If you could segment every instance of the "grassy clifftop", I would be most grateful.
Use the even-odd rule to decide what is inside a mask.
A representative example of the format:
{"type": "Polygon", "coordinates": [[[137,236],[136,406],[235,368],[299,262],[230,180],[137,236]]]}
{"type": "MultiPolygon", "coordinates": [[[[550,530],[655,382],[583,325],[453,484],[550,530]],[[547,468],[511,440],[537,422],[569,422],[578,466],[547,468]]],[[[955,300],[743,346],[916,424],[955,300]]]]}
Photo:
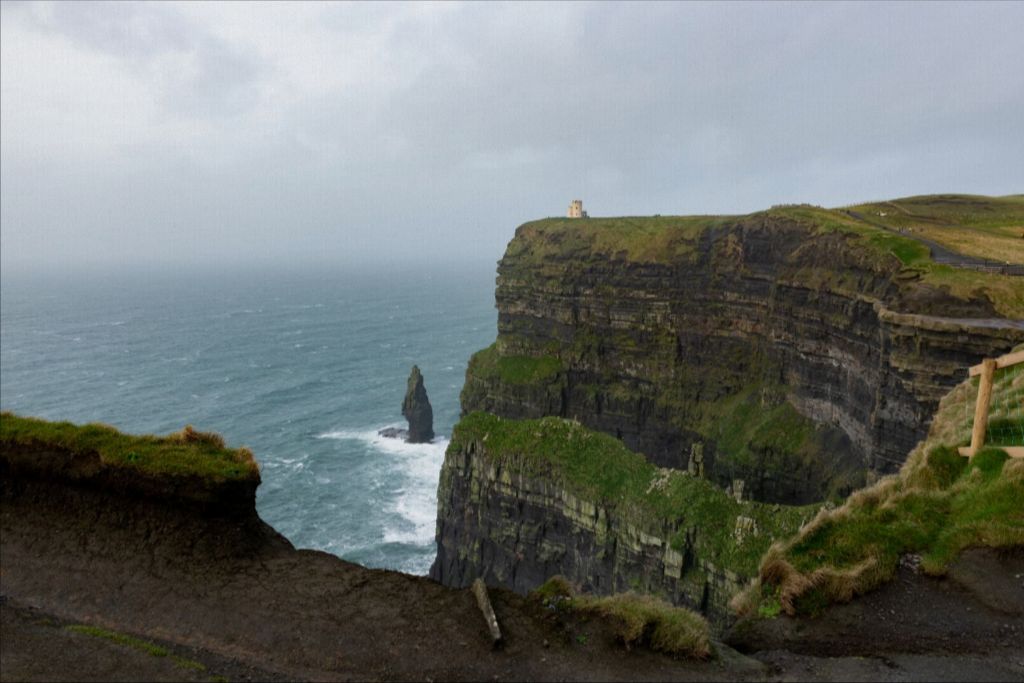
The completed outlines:
{"type": "Polygon", "coordinates": [[[697,216],[611,217],[582,219],[548,218],[521,225],[505,256],[536,265],[552,259],[560,261],[598,256],[642,263],[681,264],[694,263],[699,257],[698,244],[707,231],[719,228],[745,229],[770,223],[800,226],[807,231],[807,243],[836,232],[847,237],[849,248],[861,255],[860,260],[893,278],[900,289],[924,285],[943,290],[960,299],[969,300],[983,293],[1002,317],[1024,319],[1024,278],[965,269],[933,262],[928,246],[915,237],[927,238],[963,255],[993,259],[998,262],[1024,263],[1024,195],[993,197],[966,195],[932,195],[865,204],[838,210],[809,205],[782,206],[745,215],[697,216]]]}
{"type": "Polygon", "coordinates": [[[75,425],[68,422],[51,422],[5,412],[0,415],[0,442],[6,450],[19,446],[31,450],[59,449],[73,456],[98,457],[98,467],[135,471],[150,476],[189,476],[212,482],[243,481],[259,481],[259,470],[252,453],[246,448],[228,449],[219,435],[195,431],[188,425],[180,432],[163,437],[150,435],[138,436],[125,434],[110,426],[101,424],[75,425]]]}
{"type": "Polygon", "coordinates": [[[620,257],[630,261],[665,263],[689,260],[696,257],[696,241],[709,228],[728,225],[740,217],[726,216],[654,216],[650,217],[614,217],[579,219],[551,218],[528,222],[520,227],[506,255],[540,261],[552,256],[563,258],[586,255],[603,255],[607,257],[620,257]]]}
{"type": "Polygon", "coordinates": [[[972,195],[943,194],[911,197],[863,204],[849,208],[868,217],[872,221],[896,230],[906,230],[937,242],[952,250],[972,256],[1020,264],[1024,262],[1024,195],[1011,195],[1003,197],[991,197],[972,195]]]}

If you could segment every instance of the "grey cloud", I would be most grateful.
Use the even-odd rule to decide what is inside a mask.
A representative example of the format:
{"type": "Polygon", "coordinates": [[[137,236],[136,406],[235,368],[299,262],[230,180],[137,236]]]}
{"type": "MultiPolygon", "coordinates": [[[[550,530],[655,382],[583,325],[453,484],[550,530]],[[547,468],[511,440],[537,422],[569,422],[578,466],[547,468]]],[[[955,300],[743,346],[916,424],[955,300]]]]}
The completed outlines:
{"type": "Polygon", "coordinates": [[[19,5],[24,19],[38,30],[62,36],[74,44],[105,55],[148,78],[156,78],[155,67],[162,56],[173,55],[189,58],[195,71],[167,74],[160,102],[170,110],[187,111],[200,116],[230,116],[254,104],[257,98],[252,88],[266,67],[256,55],[243,53],[217,37],[207,27],[190,20],[171,3],[95,2],[82,0],[73,2],[56,2],[41,6],[19,5]]]}
{"type": "MultiPolygon", "coordinates": [[[[277,6],[226,5],[217,13],[170,4],[116,4],[74,9],[67,3],[47,9],[4,6],[4,32],[37,31],[108,58],[146,84],[167,76],[157,68],[164,56],[194,55],[196,73],[163,83],[161,110],[170,123],[149,140],[98,160],[70,158],[60,164],[15,153],[4,128],[2,181],[4,259],[48,259],[42,240],[63,236],[69,258],[201,258],[258,262],[426,257],[494,261],[519,221],[561,213],[569,199],[582,196],[592,214],[744,212],[791,200],[832,204],[926,192],[957,191],[1003,194],[1022,191],[1024,83],[1024,46],[1015,33],[1024,22],[1024,4],[783,3],[355,4],[291,5],[258,40],[218,24],[221,15],[262,17],[277,6]]],[[[20,140],[43,139],[47,130],[17,130],[20,140]]]]}

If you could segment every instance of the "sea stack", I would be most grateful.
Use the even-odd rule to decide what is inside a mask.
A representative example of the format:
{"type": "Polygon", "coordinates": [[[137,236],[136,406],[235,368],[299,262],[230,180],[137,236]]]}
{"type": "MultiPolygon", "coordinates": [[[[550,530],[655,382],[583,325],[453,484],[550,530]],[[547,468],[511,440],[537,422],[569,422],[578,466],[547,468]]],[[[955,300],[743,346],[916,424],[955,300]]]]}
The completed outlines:
{"type": "Polygon", "coordinates": [[[424,443],[429,442],[435,437],[432,426],[433,416],[432,409],[423,382],[423,378],[418,366],[414,365],[408,380],[407,391],[402,406],[402,413],[409,423],[407,442],[412,443],[424,443]]]}

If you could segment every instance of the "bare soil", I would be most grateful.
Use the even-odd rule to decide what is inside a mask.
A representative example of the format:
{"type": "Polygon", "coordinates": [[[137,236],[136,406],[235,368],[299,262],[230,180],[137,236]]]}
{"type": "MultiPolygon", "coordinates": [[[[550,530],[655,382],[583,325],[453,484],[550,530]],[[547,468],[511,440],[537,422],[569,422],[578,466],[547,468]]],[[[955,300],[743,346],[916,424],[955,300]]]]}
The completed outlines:
{"type": "Polygon", "coordinates": [[[732,640],[746,655],[720,644],[718,658],[705,662],[678,660],[641,649],[625,650],[603,621],[566,620],[533,601],[503,590],[490,591],[505,641],[495,649],[471,592],[445,588],[425,578],[360,567],[324,553],[295,549],[257,518],[184,511],[166,502],[108,497],[103,492],[38,481],[6,480],[0,483],[0,594],[0,680],[435,680],[952,680],[1024,680],[1022,613],[998,598],[998,591],[1024,589],[1021,554],[980,558],[966,579],[937,581],[917,574],[815,620],[774,620],[773,626],[757,623],[732,640]],[[166,646],[173,656],[163,657],[67,629],[69,624],[90,624],[166,646]],[[204,670],[182,666],[175,657],[200,663],[204,670]]]}

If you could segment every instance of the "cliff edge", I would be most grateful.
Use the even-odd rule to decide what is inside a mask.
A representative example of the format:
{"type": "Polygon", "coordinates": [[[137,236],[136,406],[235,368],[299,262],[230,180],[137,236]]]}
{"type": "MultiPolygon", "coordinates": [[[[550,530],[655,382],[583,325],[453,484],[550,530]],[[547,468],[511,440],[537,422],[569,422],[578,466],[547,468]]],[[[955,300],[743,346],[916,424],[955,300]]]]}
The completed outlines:
{"type": "Polygon", "coordinates": [[[478,410],[514,419],[560,416],[615,436],[659,466],[688,470],[699,460],[707,477],[726,489],[740,479],[744,495],[768,502],[803,504],[848,494],[873,476],[895,471],[926,431],[941,396],[958,382],[963,368],[1024,342],[1024,278],[954,268],[932,262],[927,248],[909,237],[854,220],[843,212],[798,205],[733,217],[688,217],[548,219],[520,225],[499,264],[496,294],[498,333],[496,343],[471,358],[462,397],[464,415],[478,410]]]}
{"type": "MultiPolygon", "coordinates": [[[[1024,277],[953,268],[931,260],[927,247],[908,236],[818,207],[796,206],[731,217],[545,219],[521,225],[499,264],[497,285],[498,333],[496,343],[472,356],[462,394],[463,416],[446,454],[438,494],[438,555],[430,576],[447,585],[464,586],[476,576],[517,591],[527,592],[555,573],[596,592],[643,590],[702,611],[718,627],[731,622],[730,597],[757,575],[759,559],[771,544],[792,536],[816,514],[869,482],[897,470],[928,430],[940,399],[983,357],[1000,355],[1024,341],[1024,277]]],[[[1024,219],[1023,203],[1013,200],[1002,219],[1024,219]]],[[[961,205],[973,211],[1004,200],[975,198],[961,205]]]]}

